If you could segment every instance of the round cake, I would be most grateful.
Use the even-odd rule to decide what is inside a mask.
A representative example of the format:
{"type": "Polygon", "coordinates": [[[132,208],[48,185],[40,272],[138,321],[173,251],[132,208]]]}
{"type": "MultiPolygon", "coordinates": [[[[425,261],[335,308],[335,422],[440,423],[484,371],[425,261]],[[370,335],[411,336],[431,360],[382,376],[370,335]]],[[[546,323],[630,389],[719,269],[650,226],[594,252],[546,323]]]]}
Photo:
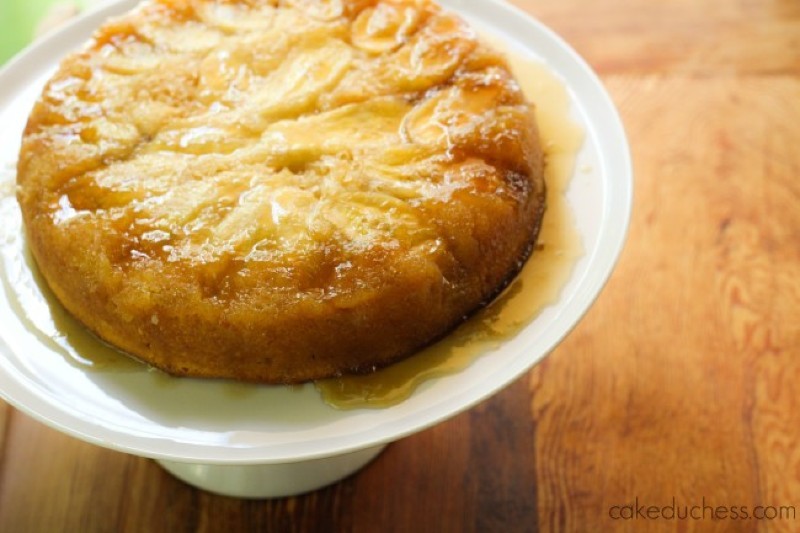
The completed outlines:
{"type": "Polygon", "coordinates": [[[148,2],[101,27],[84,49],[67,57],[43,90],[24,131],[18,167],[18,194],[30,249],[45,280],[63,306],[96,335],[134,357],[174,375],[224,378],[269,383],[292,383],[373,370],[407,356],[444,335],[495,296],[516,274],[533,248],[544,208],[543,160],[533,112],[501,56],[481,42],[465,22],[426,0],[164,0],[148,2]]]}

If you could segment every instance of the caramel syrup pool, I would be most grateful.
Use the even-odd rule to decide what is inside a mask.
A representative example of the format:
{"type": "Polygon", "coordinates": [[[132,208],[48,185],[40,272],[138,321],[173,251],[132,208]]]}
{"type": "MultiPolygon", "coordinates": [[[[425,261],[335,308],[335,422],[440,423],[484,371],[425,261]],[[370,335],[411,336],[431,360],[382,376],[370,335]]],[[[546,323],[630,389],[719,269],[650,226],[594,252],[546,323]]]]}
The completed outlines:
{"type": "MultiPolygon", "coordinates": [[[[536,249],[517,277],[500,296],[442,340],[405,360],[366,376],[353,376],[315,382],[324,402],[339,409],[388,407],[404,400],[420,385],[430,379],[457,372],[514,335],[535,318],[541,310],[557,301],[583,248],[564,194],[574,170],[576,155],[583,141],[583,131],[569,118],[569,100],[562,84],[541,65],[511,53],[508,57],[518,81],[528,97],[537,107],[537,119],[546,154],[547,208],[536,249]]],[[[153,370],[99,340],[63,309],[40,276],[24,240],[20,214],[15,197],[14,165],[0,166],[0,280],[14,310],[28,330],[37,336],[43,345],[60,354],[71,364],[86,370],[124,372],[153,370]]],[[[258,385],[232,384],[233,388],[250,388],[258,385]]]]}
{"type": "Polygon", "coordinates": [[[61,355],[71,364],[84,369],[126,371],[141,370],[144,365],[122,354],[116,349],[102,342],[85,328],[62,307],[40,275],[23,237],[21,217],[16,201],[13,168],[0,168],[0,245],[0,282],[9,298],[10,306],[29,332],[33,333],[44,346],[61,355]]]}

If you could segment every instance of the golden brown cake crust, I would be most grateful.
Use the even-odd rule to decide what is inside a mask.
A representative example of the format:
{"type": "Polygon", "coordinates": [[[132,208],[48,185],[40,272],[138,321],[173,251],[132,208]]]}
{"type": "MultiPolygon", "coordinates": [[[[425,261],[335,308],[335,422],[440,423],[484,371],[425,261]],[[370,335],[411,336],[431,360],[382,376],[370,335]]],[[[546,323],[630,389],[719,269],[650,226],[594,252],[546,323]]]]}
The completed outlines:
{"type": "Polygon", "coordinates": [[[85,49],[66,58],[44,90],[25,129],[18,168],[18,195],[32,252],[45,278],[63,305],[97,335],[136,357],[172,374],[277,383],[299,382],[351,372],[365,372],[406,356],[441,336],[496,294],[519,268],[531,249],[543,210],[542,154],[532,112],[502,58],[478,41],[466,23],[425,0],[266,0],[258,1],[163,0],[147,3],[102,27],[85,49]]]}

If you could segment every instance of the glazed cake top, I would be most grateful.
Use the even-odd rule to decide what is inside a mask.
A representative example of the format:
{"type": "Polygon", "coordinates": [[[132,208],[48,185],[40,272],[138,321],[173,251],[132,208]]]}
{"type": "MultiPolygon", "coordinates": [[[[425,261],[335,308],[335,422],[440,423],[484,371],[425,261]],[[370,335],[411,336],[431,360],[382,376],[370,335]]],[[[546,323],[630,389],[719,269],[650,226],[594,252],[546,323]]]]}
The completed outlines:
{"type": "Polygon", "coordinates": [[[423,255],[444,270],[456,268],[464,222],[489,205],[521,205],[544,191],[537,167],[540,154],[531,110],[501,57],[480,43],[465,22],[425,0],[288,0],[258,1],[162,0],[149,2],[102,27],[84,50],[68,58],[48,84],[27,123],[19,165],[20,200],[26,215],[73,239],[92,238],[97,252],[90,260],[135,274],[142,284],[169,283],[191,267],[196,290],[219,297],[263,288],[266,275],[271,290],[319,296],[347,294],[369,283],[371,269],[385,269],[394,256],[423,255]]]}

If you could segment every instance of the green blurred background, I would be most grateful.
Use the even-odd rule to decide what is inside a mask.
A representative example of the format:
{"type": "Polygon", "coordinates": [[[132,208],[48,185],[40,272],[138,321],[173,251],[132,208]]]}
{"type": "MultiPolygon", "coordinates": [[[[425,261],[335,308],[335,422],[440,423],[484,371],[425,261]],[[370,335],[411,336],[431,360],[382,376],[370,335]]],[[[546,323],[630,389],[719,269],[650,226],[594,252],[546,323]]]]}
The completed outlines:
{"type": "Polygon", "coordinates": [[[84,8],[88,5],[96,2],[96,0],[0,0],[0,66],[28,44],[34,38],[34,31],[40,20],[46,16],[50,9],[58,4],[74,5],[79,8],[84,8]]]}

